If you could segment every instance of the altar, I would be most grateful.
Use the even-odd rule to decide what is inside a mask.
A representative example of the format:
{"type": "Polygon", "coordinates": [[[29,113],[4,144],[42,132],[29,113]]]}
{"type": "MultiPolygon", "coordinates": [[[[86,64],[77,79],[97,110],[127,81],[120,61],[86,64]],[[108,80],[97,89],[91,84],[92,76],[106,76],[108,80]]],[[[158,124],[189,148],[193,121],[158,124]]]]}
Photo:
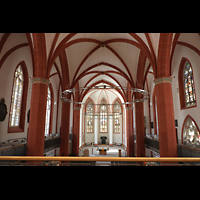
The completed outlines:
{"type": "Polygon", "coordinates": [[[99,155],[107,155],[107,150],[108,152],[109,148],[100,147],[100,149],[98,146],[97,151],[99,151],[99,155]]]}

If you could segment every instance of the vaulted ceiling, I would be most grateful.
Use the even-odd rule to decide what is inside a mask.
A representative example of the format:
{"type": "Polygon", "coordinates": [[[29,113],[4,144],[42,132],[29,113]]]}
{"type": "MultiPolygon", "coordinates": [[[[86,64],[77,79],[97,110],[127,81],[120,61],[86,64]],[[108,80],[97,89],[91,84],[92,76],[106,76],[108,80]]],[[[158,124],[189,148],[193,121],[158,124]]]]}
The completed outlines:
{"type": "MultiPolygon", "coordinates": [[[[84,87],[99,84],[101,81],[107,84],[126,87],[128,82],[133,87],[138,87],[138,84],[145,83],[145,78],[151,68],[155,74],[156,70],[156,65],[158,52],[160,33],[45,33],[46,61],[46,73],[48,78],[52,74],[58,74],[61,80],[63,76],[62,64],[60,58],[60,54],[64,52],[66,57],[66,63],[65,63],[69,76],[69,83],[68,87],[74,87],[76,83],[79,83],[79,87],[84,87]]],[[[8,59],[11,54],[20,49],[23,48],[30,52],[34,70],[34,52],[35,46],[33,34],[29,33],[0,33],[0,69],[6,59],[8,59]]],[[[198,33],[174,33],[171,49],[171,58],[172,60],[176,45],[181,45],[184,47],[191,49],[200,55],[200,37],[198,33]]]]}
{"type": "MultiPolygon", "coordinates": [[[[74,85],[79,80],[79,86],[85,87],[91,85],[96,82],[103,80],[110,82],[116,85],[127,86],[127,80],[133,86],[135,86],[137,73],[138,61],[139,55],[141,51],[145,52],[146,57],[150,57],[146,61],[145,66],[146,70],[150,62],[151,56],[151,49],[152,43],[149,47],[148,41],[145,34],[135,34],[133,35],[125,33],[79,33],[70,38],[70,39],[61,46],[60,44],[65,40],[68,35],[64,34],[60,34],[55,45],[55,51],[64,49],[66,54],[68,65],[70,81],[70,85],[74,85]]],[[[55,61],[59,67],[59,61],[58,56],[55,61]]],[[[47,39],[47,43],[49,43],[48,38],[47,39]]]]}

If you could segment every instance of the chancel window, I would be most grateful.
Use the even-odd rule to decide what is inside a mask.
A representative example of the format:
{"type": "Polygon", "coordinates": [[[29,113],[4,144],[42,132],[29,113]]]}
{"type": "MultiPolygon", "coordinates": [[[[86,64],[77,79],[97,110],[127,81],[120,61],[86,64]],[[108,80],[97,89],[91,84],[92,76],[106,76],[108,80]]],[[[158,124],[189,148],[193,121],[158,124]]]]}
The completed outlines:
{"type": "Polygon", "coordinates": [[[45,129],[45,136],[49,135],[49,129],[50,123],[50,119],[51,105],[51,92],[49,86],[48,88],[47,99],[46,114],[45,129]]]}
{"type": "Polygon", "coordinates": [[[199,145],[200,143],[200,136],[199,131],[194,121],[189,117],[188,117],[185,122],[184,124],[183,133],[183,143],[186,144],[194,144],[199,145]]]}
{"type": "Polygon", "coordinates": [[[185,64],[184,71],[183,69],[184,85],[185,97],[186,107],[188,107],[192,106],[196,104],[195,93],[194,83],[193,76],[193,71],[191,66],[188,61],[185,64]]]}
{"type": "Polygon", "coordinates": [[[107,119],[107,115],[108,117],[107,112],[108,112],[107,109],[107,105],[104,105],[107,103],[103,101],[102,104],[101,106],[100,104],[100,132],[103,133],[108,132],[108,130],[107,123],[108,125],[107,119]]]}
{"type": "Polygon", "coordinates": [[[93,124],[94,126],[94,121],[93,117],[94,113],[94,105],[90,104],[88,104],[86,109],[87,115],[87,133],[91,133],[94,132],[94,127],[93,124]]]}
{"type": "Polygon", "coordinates": [[[117,102],[119,101],[116,101],[113,106],[113,114],[114,128],[114,133],[120,133],[120,123],[121,111],[121,107],[119,103],[117,102]]]}
{"type": "Polygon", "coordinates": [[[23,87],[23,82],[24,80],[22,66],[20,65],[16,68],[14,76],[14,82],[12,96],[10,113],[9,126],[12,127],[19,126],[20,120],[20,115],[22,99],[23,87]]]}

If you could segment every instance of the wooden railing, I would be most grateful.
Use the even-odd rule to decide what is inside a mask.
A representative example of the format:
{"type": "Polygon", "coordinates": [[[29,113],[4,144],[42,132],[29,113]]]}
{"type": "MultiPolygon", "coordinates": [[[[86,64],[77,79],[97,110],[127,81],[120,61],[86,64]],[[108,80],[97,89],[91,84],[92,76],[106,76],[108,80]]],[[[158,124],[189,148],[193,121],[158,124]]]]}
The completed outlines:
{"type": "Polygon", "coordinates": [[[65,156],[59,157],[54,157],[36,156],[0,156],[0,161],[76,161],[80,162],[87,161],[107,161],[126,162],[171,162],[200,162],[200,156],[199,158],[189,157],[162,157],[158,158],[152,157],[63,157],[65,156]]]}

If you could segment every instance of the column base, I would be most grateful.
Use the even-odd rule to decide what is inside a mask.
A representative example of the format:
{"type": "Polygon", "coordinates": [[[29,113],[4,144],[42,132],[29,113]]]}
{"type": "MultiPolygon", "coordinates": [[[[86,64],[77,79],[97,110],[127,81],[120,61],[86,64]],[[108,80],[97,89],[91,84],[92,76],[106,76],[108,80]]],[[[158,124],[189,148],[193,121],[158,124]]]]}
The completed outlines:
{"type": "Polygon", "coordinates": [[[113,147],[113,144],[109,144],[109,147],[113,147]]]}
{"type": "Polygon", "coordinates": [[[95,147],[99,146],[97,145],[99,144],[94,144],[95,147]]]}

